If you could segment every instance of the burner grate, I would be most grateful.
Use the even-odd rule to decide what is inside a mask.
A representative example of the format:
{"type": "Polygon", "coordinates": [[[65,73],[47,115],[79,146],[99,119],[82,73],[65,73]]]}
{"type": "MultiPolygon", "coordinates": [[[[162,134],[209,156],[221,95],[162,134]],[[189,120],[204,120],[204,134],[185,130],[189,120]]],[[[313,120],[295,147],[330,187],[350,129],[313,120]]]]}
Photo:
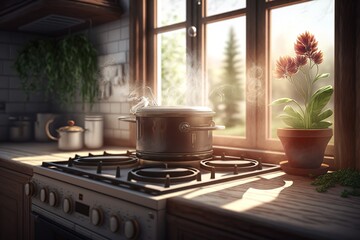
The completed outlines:
{"type": "Polygon", "coordinates": [[[74,158],[69,158],[68,166],[71,167],[73,166],[87,168],[99,168],[99,166],[107,168],[108,167],[115,167],[119,166],[126,167],[132,167],[138,165],[139,161],[138,159],[133,152],[129,151],[123,154],[111,154],[104,151],[104,153],[99,155],[95,155],[90,153],[88,156],[83,156],[77,155],[76,154],[74,158]]]}
{"type": "Polygon", "coordinates": [[[208,159],[200,161],[200,167],[205,170],[209,171],[213,174],[216,172],[229,172],[233,171],[234,174],[237,174],[241,172],[248,172],[252,171],[261,170],[262,169],[262,165],[260,160],[248,159],[249,158],[221,155],[223,156],[215,156],[211,159],[208,159]]]}
{"type": "Polygon", "coordinates": [[[144,182],[163,183],[165,188],[169,188],[171,183],[187,182],[195,180],[201,181],[201,174],[199,170],[195,168],[187,166],[179,167],[181,166],[173,167],[169,168],[167,164],[152,164],[154,165],[149,165],[132,169],[128,174],[128,181],[134,180],[144,182]]]}

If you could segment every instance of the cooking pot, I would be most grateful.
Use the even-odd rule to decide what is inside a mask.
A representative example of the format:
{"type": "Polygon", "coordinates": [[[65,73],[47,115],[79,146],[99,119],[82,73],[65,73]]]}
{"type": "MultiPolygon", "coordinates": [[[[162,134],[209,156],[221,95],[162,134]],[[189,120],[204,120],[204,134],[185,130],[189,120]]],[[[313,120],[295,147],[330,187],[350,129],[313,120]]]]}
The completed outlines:
{"type": "Polygon", "coordinates": [[[20,141],[18,142],[25,141],[30,141],[32,138],[32,133],[33,131],[32,126],[32,122],[29,116],[10,116],[9,119],[10,124],[9,133],[9,137],[10,141],[20,141]]]}
{"type": "Polygon", "coordinates": [[[137,118],[119,117],[119,120],[137,123],[136,150],[136,154],[140,159],[155,160],[182,161],[204,159],[209,157],[213,154],[212,143],[212,130],[224,129],[224,126],[216,126],[213,120],[214,113],[210,108],[204,107],[184,107],[152,106],[138,109],[134,116],[137,118]]]}
{"type": "Polygon", "coordinates": [[[45,130],[48,137],[53,140],[58,141],[58,147],[60,150],[71,151],[75,150],[79,150],[83,148],[83,143],[84,139],[83,135],[84,129],[78,126],[75,126],[75,122],[71,120],[69,121],[68,122],[68,126],[65,126],[60,128],[56,130],[58,132],[59,136],[59,137],[52,136],[49,130],[50,123],[51,124],[54,120],[55,119],[50,119],[46,124],[45,130]]]}

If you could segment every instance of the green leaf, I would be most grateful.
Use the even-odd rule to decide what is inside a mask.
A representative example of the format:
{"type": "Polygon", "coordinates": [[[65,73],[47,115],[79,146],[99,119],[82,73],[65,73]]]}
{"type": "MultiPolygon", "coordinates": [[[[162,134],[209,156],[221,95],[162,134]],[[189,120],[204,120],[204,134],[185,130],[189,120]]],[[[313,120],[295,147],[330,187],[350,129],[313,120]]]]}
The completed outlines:
{"type": "Polygon", "coordinates": [[[313,124],[311,127],[311,128],[316,129],[321,129],[330,127],[332,124],[330,121],[322,121],[314,123],[313,124]]]}
{"type": "Polygon", "coordinates": [[[328,109],[326,110],[320,114],[318,115],[316,119],[314,119],[314,121],[319,122],[329,117],[333,114],[333,111],[330,109],[328,109]]]}
{"type": "Polygon", "coordinates": [[[333,93],[333,87],[330,85],[322,87],[321,88],[317,90],[311,98],[308,107],[309,107],[308,111],[311,115],[311,119],[317,119],[318,115],[321,113],[322,109],[326,106],[330,99],[333,93]]]}
{"type": "Polygon", "coordinates": [[[287,125],[293,128],[304,128],[304,124],[302,120],[300,119],[287,114],[280,114],[278,117],[287,125]]]}
{"type": "Polygon", "coordinates": [[[294,100],[290,98],[280,98],[278,99],[273,101],[270,105],[278,105],[286,103],[293,102],[294,100]]]}
{"type": "Polygon", "coordinates": [[[317,80],[319,80],[320,79],[329,77],[330,74],[328,73],[325,73],[317,75],[313,81],[314,84],[317,80]]]}
{"type": "Polygon", "coordinates": [[[303,116],[297,111],[293,109],[290,105],[286,105],[283,110],[285,113],[295,118],[297,118],[301,120],[302,122],[303,120],[303,116]]]}

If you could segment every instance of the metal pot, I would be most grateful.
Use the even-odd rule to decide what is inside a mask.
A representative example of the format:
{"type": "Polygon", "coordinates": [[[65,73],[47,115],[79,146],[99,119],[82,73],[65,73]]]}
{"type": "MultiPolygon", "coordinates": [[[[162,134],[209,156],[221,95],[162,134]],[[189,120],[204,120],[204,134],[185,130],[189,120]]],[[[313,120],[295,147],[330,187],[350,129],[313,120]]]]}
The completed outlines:
{"type": "Polygon", "coordinates": [[[211,156],[213,152],[212,145],[212,130],[224,129],[224,126],[216,126],[213,120],[214,113],[211,109],[204,107],[174,107],[152,106],[139,109],[136,113],[136,119],[132,119],[120,117],[119,120],[131,122],[136,122],[137,126],[136,149],[137,156],[143,159],[154,160],[158,160],[181,161],[203,159],[211,156]]]}
{"type": "Polygon", "coordinates": [[[18,142],[29,141],[32,139],[32,134],[33,130],[32,127],[32,123],[30,117],[24,116],[20,116],[16,117],[14,116],[10,116],[9,118],[10,124],[9,133],[9,137],[10,141],[14,141],[18,142]]]}
{"type": "Polygon", "coordinates": [[[71,120],[69,121],[68,122],[68,126],[65,126],[60,128],[56,130],[58,132],[59,136],[59,137],[52,136],[49,130],[50,123],[51,124],[54,120],[53,118],[46,123],[46,128],[45,128],[47,136],[51,139],[57,141],[58,141],[58,147],[60,150],[71,151],[75,150],[79,150],[83,148],[84,137],[83,135],[84,129],[78,126],[75,126],[75,122],[71,120]]]}

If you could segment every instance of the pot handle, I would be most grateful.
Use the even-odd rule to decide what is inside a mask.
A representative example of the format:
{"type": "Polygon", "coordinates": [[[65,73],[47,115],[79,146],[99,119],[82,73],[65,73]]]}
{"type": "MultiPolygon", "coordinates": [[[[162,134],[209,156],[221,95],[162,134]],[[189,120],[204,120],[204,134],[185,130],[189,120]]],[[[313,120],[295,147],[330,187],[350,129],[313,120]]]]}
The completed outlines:
{"type": "Polygon", "coordinates": [[[192,127],[188,122],[184,122],[180,123],[179,128],[180,132],[198,131],[204,131],[217,130],[221,130],[225,129],[225,126],[217,125],[212,121],[210,125],[211,126],[198,126],[192,127]]]}
{"type": "Polygon", "coordinates": [[[45,130],[46,134],[51,140],[58,141],[59,139],[59,138],[52,136],[49,130],[49,128],[50,124],[54,122],[54,119],[51,119],[47,121],[45,126],[45,130]]]}
{"type": "Polygon", "coordinates": [[[121,117],[118,117],[118,120],[126,122],[135,123],[136,123],[136,119],[132,117],[123,116],[119,116],[121,117]]]}

